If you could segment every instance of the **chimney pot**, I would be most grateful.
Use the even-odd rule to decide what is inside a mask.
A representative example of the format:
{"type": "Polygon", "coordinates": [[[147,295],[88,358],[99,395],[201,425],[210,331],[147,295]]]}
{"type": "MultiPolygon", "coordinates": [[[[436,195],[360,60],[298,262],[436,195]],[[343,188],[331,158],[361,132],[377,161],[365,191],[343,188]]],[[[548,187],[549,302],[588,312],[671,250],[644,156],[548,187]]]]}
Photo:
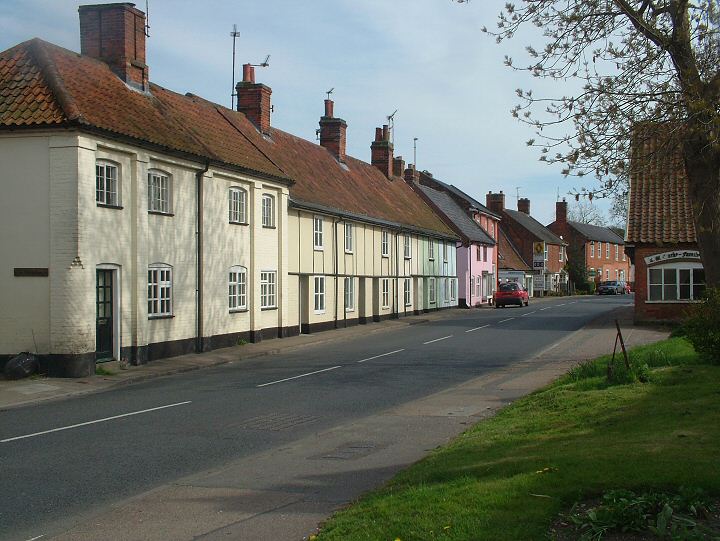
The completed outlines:
{"type": "Polygon", "coordinates": [[[505,195],[502,190],[498,193],[493,193],[490,190],[486,196],[486,205],[490,210],[501,215],[505,208],[505,195]]]}
{"type": "Polygon", "coordinates": [[[556,221],[562,223],[567,222],[567,203],[563,197],[563,201],[556,202],[556,221]]]}
{"type": "Polygon", "coordinates": [[[382,130],[382,140],[385,141],[389,141],[389,126],[387,125],[383,125],[382,130]]]}
{"type": "Polygon", "coordinates": [[[324,147],[340,162],[345,162],[346,158],[346,135],[347,125],[345,121],[339,118],[333,117],[334,102],[329,99],[324,100],[325,108],[325,114],[320,120],[320,145],[324,147]]]}
{"type": "Polygon", "coordinates": [[[403,156],[399,156],[394,158],[393,163],[393,175],[397,177],[403,177],[405,169],[405,162],[402,157],[403,156]]]}
{"type": "Polygon", "coordinates": [[[255,84],[255,72],[254,67],[250,64],[243,64],[243,82],[255,84]]]}
{"type": "Polygon", "coordinates": [[[371,145],[371,164],[376,167],[388,178],[392,177],[393,167],[393,146],[388,137],[388,126],[386,125],[381,128],[376,128],[375,140],[371,145]]]}
{"type": "Polygon", "coordinates": [[[325,107],[325,112],[324,116],[329,118],[333,118],[334,108],[334,103],[333,101],[329,99],[325,99],[324,101],[325,107]]]}
{"type": "Polygon", "coordinates": [[[106,63],[116,75],[129,85],[144,90],[149,89],[149,70],[146,64],[145,13],[135,8],[133,3],[111,3],[80,6],[78,10],[80,24],[81,54],[95,58],[106,63]]]}
{"type": "Polygon", "coordinates": [[[382,128],[378,127],[376,128],[375,137],[375,141],[379,141],[378,142],[383,140],[383,137],[382,128]]]}

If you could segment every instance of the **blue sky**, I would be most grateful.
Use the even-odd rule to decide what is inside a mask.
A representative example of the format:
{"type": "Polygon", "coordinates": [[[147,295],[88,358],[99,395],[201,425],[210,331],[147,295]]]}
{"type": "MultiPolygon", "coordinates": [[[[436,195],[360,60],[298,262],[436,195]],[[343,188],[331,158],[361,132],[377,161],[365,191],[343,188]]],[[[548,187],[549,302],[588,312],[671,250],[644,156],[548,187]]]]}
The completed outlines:
{"type": "MultiPolygon", "coordinates": [[[[532,88],[538,93],[565,94],[578,84],[570,82],[559,88],[504,67],[504,54],[523,60],[523,48],[533,37],[518,35],[512,42],[499,45],[479,29],[492,27],[505,0],[481,0],[460,4],[445,0],[203,0],[150,0],[150,34],[147,57],[151,81],[178,92],[191,92],[229,107],[232,77],[232,25],[238,25],[237,74],[244,62],[259,63],[270,53],[270,67],[256,70],[256,80],[273,88],[273,126],[313,141],[327,90],[334,87],[335,114],[348,122],[348,153],[368,162],[375,127],[387,122],[386,117],[397,109],[395,120],[395,154],[412,163],[413,138],[417,136],[417,168],[429,170],[435,177],[454,184],[484,203],[488,189],[508,193],[506,204],[514,209],[518,187],[520,196],[530,198],[532,215],[545,224],[554,219],[554,204],[559,190],[561,197],[577,184],[561,176],[559,167],[539,163],[537,151],[526,147],[525,141],[533,136],[532,130],[513,119],[508,111],[515,105],[515,88],[532,88]]],[[[0,51],[35,36],[75,51],[80,51],[77,7],[84,3],[77,0],[1,0],[0,5],[0,51]]],[[[144,11],[146,3],[139,1],[136,6],[144,11]]]]}

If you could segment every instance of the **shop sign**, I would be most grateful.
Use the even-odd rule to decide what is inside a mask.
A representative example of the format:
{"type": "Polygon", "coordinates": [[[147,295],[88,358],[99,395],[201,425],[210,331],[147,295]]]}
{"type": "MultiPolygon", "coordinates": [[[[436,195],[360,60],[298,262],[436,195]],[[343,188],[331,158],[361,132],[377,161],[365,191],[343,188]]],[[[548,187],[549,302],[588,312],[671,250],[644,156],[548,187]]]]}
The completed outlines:
{"type": "Polygon", "coordinates": [[[698,250],[677,250],[653,255],[644,258],[647,265],[648,265],[675,260],[681,260],[691,259],[700,260],[700,255],[698,250]]]}

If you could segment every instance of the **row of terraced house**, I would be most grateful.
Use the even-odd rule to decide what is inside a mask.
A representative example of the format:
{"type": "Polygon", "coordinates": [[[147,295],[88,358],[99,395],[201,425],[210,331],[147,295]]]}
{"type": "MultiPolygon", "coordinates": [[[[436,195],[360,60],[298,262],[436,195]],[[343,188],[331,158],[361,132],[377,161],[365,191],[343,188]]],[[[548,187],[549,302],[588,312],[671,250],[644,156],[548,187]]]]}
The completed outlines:
{"type": "Polygon", "coordinates": [[[85,375],[100,360],[126,358],[134,363],[191,352],[357,324],[457,306],[477,306],[490,303],[500,274],[517,272],[529,288],[540,292],[560,287],[565,281],[566,243],[527,215],[519,218],[496,204],[499,194],[487,194],[487,206],[395,157],[388,126],[378,127],[370,146],[370,163],[346,154],[346,121],[335,116],[333,100],[325,100],[317,145],[272,126],[271,88],[255,80],[254,68],[246,64],[237,91],[237,111],[189,94],[182,95],[151,83],[145,53],[145,14],[128,3],[80,6],[81,55],[35,38],[0,53],[0,179],[4,195],[0,204],[0,274],[0,360],[20,351],[35,351],[50,374],[85,375]],[[509,217],[535,231],[551,252],[552,268],[528,269],[526,247],[501,234],[501,222],[509,217]]]}

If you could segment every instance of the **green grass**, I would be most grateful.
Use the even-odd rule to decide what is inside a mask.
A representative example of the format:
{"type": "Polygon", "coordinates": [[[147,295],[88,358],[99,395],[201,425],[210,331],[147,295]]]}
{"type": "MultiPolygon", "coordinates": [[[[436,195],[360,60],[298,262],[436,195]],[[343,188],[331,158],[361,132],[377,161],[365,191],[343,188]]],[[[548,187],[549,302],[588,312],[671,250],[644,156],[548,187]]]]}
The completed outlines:
{"type": "Polygon", "coordinates": [[[387,486],[368,495],[327,522],[317,539],[324,541],[335,540],[514,540],[548,539],[551,523],[575,502],[616,488],[674,490],[681,486],[701,488],[714,495],[720,494],[720,468],[717,457],[720,444],[720,367],[698,364],[698,357],[684,339],[676,338],[632,351],[634,364],[648,366],[648,382],[610,385],[606,382],[607,357],[581,366],[548,387],[510,405],[489,421],[481,422],[448,445],[395,477],[387,486]]]}
{"type": "Polygon", "coordinates": [[[108,369],[101,365],[96,365],[95,374],[95,375],[102,376],[111,376],[116,374],[112,371],[108,369]]]}

